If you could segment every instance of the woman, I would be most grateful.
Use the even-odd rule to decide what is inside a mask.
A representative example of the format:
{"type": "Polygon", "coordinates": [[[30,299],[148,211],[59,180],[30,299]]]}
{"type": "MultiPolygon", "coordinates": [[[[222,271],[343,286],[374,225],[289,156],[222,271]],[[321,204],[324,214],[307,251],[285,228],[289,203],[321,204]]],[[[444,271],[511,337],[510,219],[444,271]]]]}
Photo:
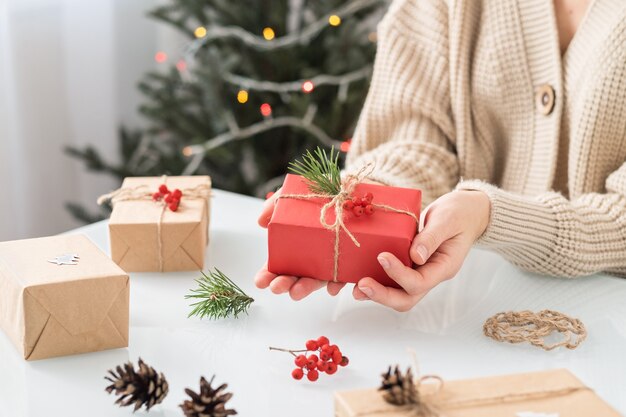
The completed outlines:
{"type": "MultiPolygon", "coordinates": [[[[396,0],[379,26],[379,42],[372,83],[346,164],[350,173],[371,162],[376,167],[371,179],[386,185],[421,188],[426,202],[434,201],[426,211],[423,230],[415,237],[410,253],[416,267],[408,268],[388,252],[377,256],[381,266],[403,289],[388,288],[365,276],[352,290],[356,300],[370,299],[400,311],[410,310],[433,286],[455,275],[474,242],[497,251],[516,266],[542,274],[574,277],[602,271],[626,275],[626,3],[622,0],[454,0],[396,0]]],[[[300,299],[327,283],[307,278],[276,276],[262,269],[256,277],[257,286],[300,299]]],[[[274,201],[268,201],[259,223],[265,226],[270,218],[274,201]]],[[[343,284],[328,283],[328,293],[337,294],[343,284]]]]}

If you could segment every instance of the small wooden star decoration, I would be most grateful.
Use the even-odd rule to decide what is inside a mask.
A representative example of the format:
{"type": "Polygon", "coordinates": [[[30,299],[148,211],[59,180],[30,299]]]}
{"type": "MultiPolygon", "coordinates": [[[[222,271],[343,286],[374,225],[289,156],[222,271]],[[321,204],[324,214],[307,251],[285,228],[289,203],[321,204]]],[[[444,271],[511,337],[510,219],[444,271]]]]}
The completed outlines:
{"type": "Polygon", "coordinates": [[[79,256],[76,254],[63,254],[58,256],[57,256],[53,259],[48,260],[48,262],[53,263],[57,265],[77,265],[79,260],[79,256]]]}

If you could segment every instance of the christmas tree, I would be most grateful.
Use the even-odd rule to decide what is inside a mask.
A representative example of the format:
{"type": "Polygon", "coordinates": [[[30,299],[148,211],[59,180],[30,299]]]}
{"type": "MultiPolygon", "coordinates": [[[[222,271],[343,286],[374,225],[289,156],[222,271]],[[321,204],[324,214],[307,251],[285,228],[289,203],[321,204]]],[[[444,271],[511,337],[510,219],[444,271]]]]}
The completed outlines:
{"type": "MultiPolygon", "coordinates": [[[[112,175],[121,180],[127,176],[183,175],[206,174],[212,176],[214,187],[250,195],[262,196],[280,186],[289,162],[309,149],[337,147],[346,152],[369,86],[376,41],[375,27],[387,7],[387,0],[244,0],[235,2],[228,0],[172,0],[150,12],[151,16],[180,30],[190,40],[180,51],[158,51],[155,55],[159,70],[146,74],[138,87],[147,100],[138,110],[148,119],[148,128],[132,131],[122,127],[120,135],[120,163],[103,161],[95,147],[68,148],[67,153],[84,161],[88,169],[112,175]]],[[[93,214],[81,206],[70,203],[67,208],[78,218],[91,223],[105,214],[93,214]]]]}

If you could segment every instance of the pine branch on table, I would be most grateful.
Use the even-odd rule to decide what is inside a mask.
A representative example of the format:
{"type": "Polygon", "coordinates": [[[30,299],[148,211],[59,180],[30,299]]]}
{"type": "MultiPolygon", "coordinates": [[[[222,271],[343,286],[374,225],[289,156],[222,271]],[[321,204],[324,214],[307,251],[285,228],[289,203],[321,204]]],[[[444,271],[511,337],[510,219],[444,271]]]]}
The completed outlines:
{"type": "Polygon", "coordinates": [[[192,292],[184,297],[187,299],[197,299],[198,301],[192,304],[193,309],[187,317],[197,316],[201,318],[207,317],[211,319],[218,319],[232,316],[236,318],[243,313],[247,314],[247,310],[254,299],[248,296],[245,292],[216,267],[214,271],[210,271],[208,275],[203,272],[201,277],[195,281],[198,283],[198,288],[190,290],[192,292]]]}

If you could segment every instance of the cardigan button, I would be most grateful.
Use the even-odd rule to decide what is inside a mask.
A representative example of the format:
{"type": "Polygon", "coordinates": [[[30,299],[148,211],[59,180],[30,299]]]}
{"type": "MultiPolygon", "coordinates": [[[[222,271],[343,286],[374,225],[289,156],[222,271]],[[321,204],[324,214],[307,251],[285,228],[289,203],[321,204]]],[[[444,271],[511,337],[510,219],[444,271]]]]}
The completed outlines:
{"type": "Polygon", "coordinates": [[[552,86],[548,84],[544,84],[537,89],[535,97],[537,110],[542,114],[547,116],[552,113],[555,105],[555,92],[552,86]]]}

